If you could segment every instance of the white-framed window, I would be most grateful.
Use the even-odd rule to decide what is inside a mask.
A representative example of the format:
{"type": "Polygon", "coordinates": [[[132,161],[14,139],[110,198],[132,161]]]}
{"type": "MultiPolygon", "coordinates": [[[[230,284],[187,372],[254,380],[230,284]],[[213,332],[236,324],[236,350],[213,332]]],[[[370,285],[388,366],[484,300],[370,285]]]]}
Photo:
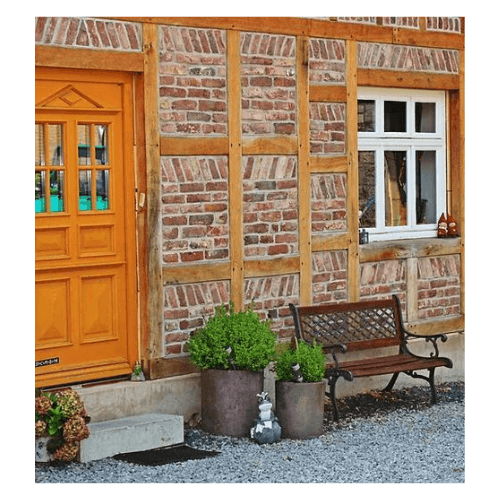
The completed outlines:
{"type": "Polygon", "coordinates": [[[446,211],[446,141],[445,118],[445,91],[431,91],[404,89],[359,88],[358,93],[358,147],[360,228],[368,231],[371,241],[411,238],[434,237],[437,233],[437,225],[440,214],[446,211]]]}

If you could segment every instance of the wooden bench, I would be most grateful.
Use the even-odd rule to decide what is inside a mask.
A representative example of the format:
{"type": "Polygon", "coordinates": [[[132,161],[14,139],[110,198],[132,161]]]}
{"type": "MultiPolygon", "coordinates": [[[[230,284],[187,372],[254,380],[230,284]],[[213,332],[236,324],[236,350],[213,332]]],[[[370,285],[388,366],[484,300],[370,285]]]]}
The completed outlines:
{"type": "Polygon", "coordinates": [[[420,378],[429,381],[431,392],[431,402],[435,404],[436,398],[434,379],[434,372],[437,367],[452,368],[452,360],[439,356],[437,340],[446,341],[447,337],[443,334],[430,336],[412,334],[405,329],[402,320],[400,302],[395,294],[390,299],[311,306],[297,306],[289,304],[295,323],[296,337],[308,343],[315,342],[322,345],[324,352],[332,355],[333,362],[327,362],[326,371],[332,405],[332,417],[338,421],[338,411],[335,398],[335,386],[338,378],[342,377],[350,382],[359,377],[394,374],[383,391],[391,391],[399,374],[404,373],[414,378],[420,378]],[[417,356],[408,350],[408,340],[412,338],[423,339],[433,344],[434,352],[428,357],[417,356]],[[338,354],[350,351],[363,351],[367,354],[363,359],[352,361],[342,361],[337,358],[338,354]],[[374,356],[372,349],[399,346],[398,354],[374,356]],[[420,370],[428,370],[428,376],[415,373],[420,370]]]}

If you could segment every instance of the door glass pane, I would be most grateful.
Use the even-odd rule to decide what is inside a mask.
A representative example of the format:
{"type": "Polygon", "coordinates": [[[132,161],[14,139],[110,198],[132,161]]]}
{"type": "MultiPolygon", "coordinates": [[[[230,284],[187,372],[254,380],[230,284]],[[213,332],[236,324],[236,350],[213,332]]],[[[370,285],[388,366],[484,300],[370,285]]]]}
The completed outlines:
{"type": "Polygon", "coordinates": [[[90,142],[90,125],[84,124],[78,124],[78,165],[91,165],[90,142]]]}
{"type": "Polygon", "coordinates": [[[96,210],[109,210],[109,170],[96,170],[96,193],[97,191],[96,200],[96,210]]]}
{"type": "Polygon", "coordinates": [[[43,124],[35,124],[35,166],[41,166],[45,165],[45,150],[44,133],[43,124]]]}
{"type": "Polygon", "coordinates": [[[406,151],[384,151],[384,180],[385,202],[385,222],[386,226],[400,226],[407,225],[407,196],[406,151]]]}
{"type": "Polygon", "coordinates": [[[35,171],[35,213],[41,213],[46,211],[45,186],[45,171],[35,171]]]}
{"type": "Polygon", "coordinates": [[[375,171],[375,151],[360,151],[358,155],[359,173],[359,193],[360,227],[363,228],[376,227],[376,207],[375,188],[376,184],[375,171]]]}
{"type": "Polygon", "coordinates": [[[406,102],[394,101],[384,101],[384,132],[406,132],[406,102]]]}
{"type": "Polygon", "coordinates": [[[49,158],[50,164],[55,166],[59,166],[64,164],[63,137],[63,126],[60,124],[51,124],[48,126],[49,132],[49,158]]]}
{"type": "Polygon", "coordinates": [[[50,171],[50,212],[60,212],[64,211],[64,198],[63,194],[64,188],[64,171],[58,170],[60,171],[50,171]]]}
{"type": "Polygon", "coordinates": [[[423,103],[417,102],[415,105],[415,131],[418,133],[436,133],[436,103],[423,103]]]}
{"type": "Polygon", "coordinates": [[[92,210],[92,170],[79,170],[79,210],[84,211],[92,210]]]}
{"type": "Polygon", "coordinates": [[[375,132],[375,100],[358,100],[358,132],[375,132]]]}
{"type": "Polygon", "coordinates": [[[100,124],[94,126],[95,134],[95,159],[97,165],[108,165],[108,125],[98,125],[100,124]]]}
{"type": "Polygon", "coordinates": [[[417,224],[434,224],[437,222],[436,199],[436,151],[416,151],[416,216],[417,224]]]}

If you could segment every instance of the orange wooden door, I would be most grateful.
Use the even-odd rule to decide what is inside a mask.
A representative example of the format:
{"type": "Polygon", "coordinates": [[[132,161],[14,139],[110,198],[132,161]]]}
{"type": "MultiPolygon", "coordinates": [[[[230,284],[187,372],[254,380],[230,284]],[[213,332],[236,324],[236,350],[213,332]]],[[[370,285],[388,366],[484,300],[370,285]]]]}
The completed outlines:
{"type": "Polygon", "coordinates": [[[36,386],[49,386],[102,378],[129,373],[137,356],[135,226],[135,181],[133,155],[132,80],[127,74],[44,69],[36,71],[35,116],[35,326],[36,330],[35,365],[36,386]]]}

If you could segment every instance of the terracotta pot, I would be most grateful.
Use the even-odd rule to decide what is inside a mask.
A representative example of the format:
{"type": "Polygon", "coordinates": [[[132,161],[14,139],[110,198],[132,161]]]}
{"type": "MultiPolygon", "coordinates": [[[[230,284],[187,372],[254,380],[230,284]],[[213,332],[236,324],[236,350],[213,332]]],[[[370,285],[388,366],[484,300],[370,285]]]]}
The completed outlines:
{"type": "Polygon", "coordinates": [[[306,439],[316,437],[322,434],[323,429],[324,401],[326,386],[326,381],[297,383],[286,381],[275,381],[276,395],[276,414],[278,421],[282,428],[282,438],[297,439],[306,439]]]}
{"type": "Polygon", "coordinates": [[[251,428],[259,414],[257,394],[263,391],[264,374],[263,370],[256,372],[244,370],[224,370],[210,369],[201,372],[201,425],[203,429],[212,434],[239,437],[249,437],[251,428]]]}

